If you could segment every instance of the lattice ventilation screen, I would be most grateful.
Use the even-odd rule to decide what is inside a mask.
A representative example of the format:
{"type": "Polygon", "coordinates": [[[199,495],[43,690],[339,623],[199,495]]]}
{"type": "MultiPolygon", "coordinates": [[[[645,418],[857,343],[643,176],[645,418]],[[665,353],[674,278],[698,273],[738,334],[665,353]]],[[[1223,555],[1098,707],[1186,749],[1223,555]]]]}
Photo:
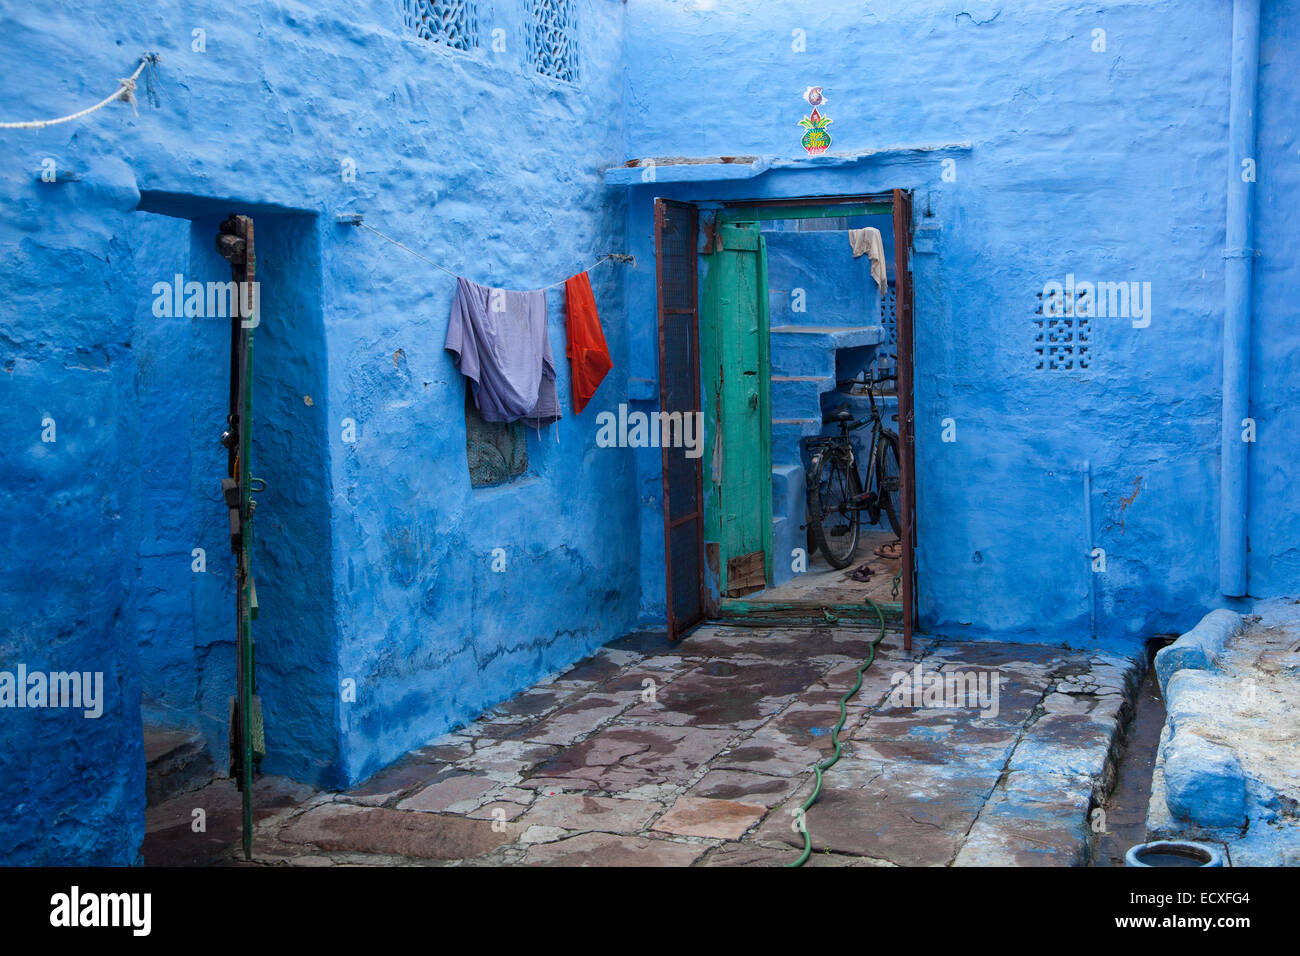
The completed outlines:
{"type": "Polygon", "coordinates": [[[465,51],[474,49],[479,44],[476,4],[471,0],[400,0],[406,29],[413,36],[465,51]]]}
{"type": "MultiPolygon", "coordinates": [[[[890,281],[884,293],[880,297],[880,323],[886,334],[886,339],[877,349],[875,357],[875,373],[877,377],[895,372],[897,367],[896,291],[894,282],[890,281]]],[[[885,391],[893,391],[896,383],[886,383],[884,387],[885,391]]]]}
{"type": "Polygon", "coordinates": [[[576,16],[571,0],[526,0],[527,19],[526,24],[526,48],[529,61],[539,74],[570,83],[577,83],[578,69],[576,16]]]}
{"type": "Polygon", "coordinates": [[[1039,314],[1035,318],[1034,350],[1037,370],[1066,371],[1088,370],[1091,363],[1091,326],[1089,318],[1073,316],[1052,316],[1039,314]]]}

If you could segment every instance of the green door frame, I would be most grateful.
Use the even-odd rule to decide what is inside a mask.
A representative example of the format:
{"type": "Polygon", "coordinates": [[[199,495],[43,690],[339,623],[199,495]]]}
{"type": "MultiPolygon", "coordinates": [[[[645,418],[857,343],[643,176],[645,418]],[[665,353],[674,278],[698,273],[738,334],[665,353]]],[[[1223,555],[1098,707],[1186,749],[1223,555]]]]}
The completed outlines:
{"type": "Polygon", "coordinates": [[[817,204],[813,199],[797,205],[737,205],[724,207],[717,212],[717,221],[734,223],[743,222],[762,222],[782,220],[833,218],[872,215],[889,215],[893,209],[892,202],[862,202],[817,204]]]}

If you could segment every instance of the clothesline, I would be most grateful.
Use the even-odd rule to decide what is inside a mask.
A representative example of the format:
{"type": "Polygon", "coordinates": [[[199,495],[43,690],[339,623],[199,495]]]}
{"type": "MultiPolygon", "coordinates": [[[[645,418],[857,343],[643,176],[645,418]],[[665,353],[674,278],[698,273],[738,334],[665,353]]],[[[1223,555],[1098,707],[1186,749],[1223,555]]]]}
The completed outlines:
{"type": "MultiPolygon", "coordinates": [[[[349,215],[340,216],[340,222],[364,228],[436,268],[457,279],[462,278],[460,274],[429,258],[399,241],[365,223],[359,215],[349,215]]],[[[607,261],[617,261],[635,265],[635,257],[624,253],[608,253],[601,256],[590,267],[572,274],[577,275],[591,270],[607,261]]],[[[543,291],[563,285],[570,276],[556,282],[527,291],[543,291]]]]}
{"type": "Polygon", "coordinates": [[[92,106],[72,114],[54,119],[17,122],[0,122],[0,129],[39,129],[75,120],[93,113],[119,99],[134,105],[134,94],[136,81],[146,67],[159,62],[159,55],[152,53],[142,54],[138,67],[130,77],[119,79],[119,87],[114,93],[92,106]]]}

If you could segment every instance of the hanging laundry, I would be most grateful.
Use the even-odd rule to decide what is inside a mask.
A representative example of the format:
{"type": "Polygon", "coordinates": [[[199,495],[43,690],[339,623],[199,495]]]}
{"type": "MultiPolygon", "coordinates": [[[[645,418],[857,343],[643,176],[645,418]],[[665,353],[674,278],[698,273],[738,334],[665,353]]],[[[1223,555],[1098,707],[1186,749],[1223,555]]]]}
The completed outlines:
{"type": "Polygon", "coordinates": [[[473,396],[485,422],[510,422],[521,420],[534,428],[550,424],[561,418],[555,383],[555,372],[547,329],[547,314],[544,290],[522,292],[488,288],[459,277],[444,346],[454,354],[456,367],[470,380],[473,396]]]}
{"type": "Polygon", "coordinates": [[[612,363],[600,323],[588,275],[585,271],[565,281],[567,346],[566,353],[570,362],[574,412],[580,413],[592,397],[605,376],[612,369],[612,363]]]}
{"type": "Polygon", "coordinates": [[[887,271],[882,236],[878,228],[872,227],[849,230],[849,237],[854,259],[866,253],[871,259],[871,274],[883,296],[887,288],[887,271]]]}

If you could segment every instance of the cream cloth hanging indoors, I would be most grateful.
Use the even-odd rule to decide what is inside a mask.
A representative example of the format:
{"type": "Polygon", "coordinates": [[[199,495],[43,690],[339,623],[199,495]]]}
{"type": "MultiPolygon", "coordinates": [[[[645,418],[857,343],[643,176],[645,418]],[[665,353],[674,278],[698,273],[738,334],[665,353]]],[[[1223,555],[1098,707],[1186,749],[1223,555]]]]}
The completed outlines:
{"type": "Polygon", "coordinates": [[[887,271],[882,236],[878,228],[870,227],[848,230],[848,233],[854,258],[867,254],[871,261],[871,274],[883,296],[886,292],[887,284],[887,271]]]}

